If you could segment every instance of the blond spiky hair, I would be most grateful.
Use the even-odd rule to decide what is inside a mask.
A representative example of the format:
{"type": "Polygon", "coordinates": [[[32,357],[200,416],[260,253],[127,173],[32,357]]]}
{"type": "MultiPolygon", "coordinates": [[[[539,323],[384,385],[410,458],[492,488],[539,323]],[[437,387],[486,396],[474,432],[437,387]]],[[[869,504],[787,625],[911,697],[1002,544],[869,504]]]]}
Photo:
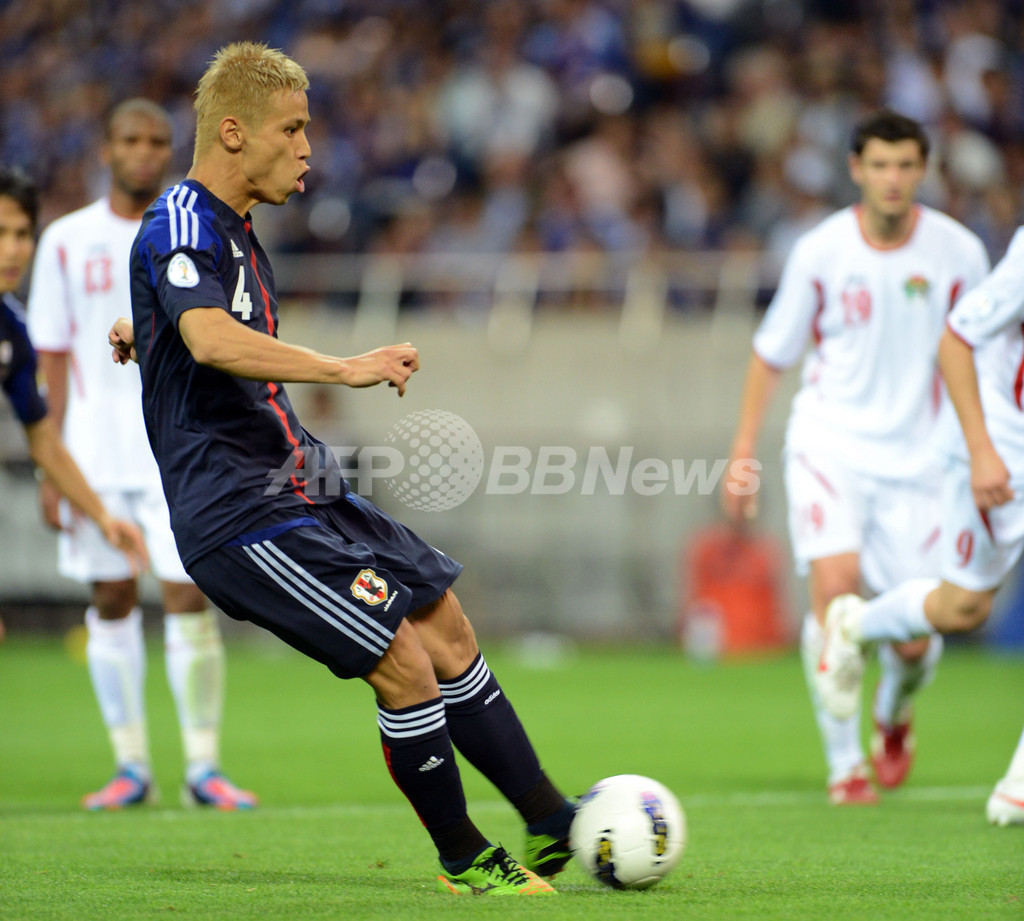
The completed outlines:
{"type": "Polygon", "coordinates": [[[238,42],[224,46],[217,52],[198,84],[194,106],[196,117],[196,134],[195,153],[197,157],[214,144],[218,137],[222,118],[232,116],[251,129],[258,129],[267,114],[271,96],[280,91],[305,91],[310,85],[304,69],[285,54],[262,43],[238,42]]]}

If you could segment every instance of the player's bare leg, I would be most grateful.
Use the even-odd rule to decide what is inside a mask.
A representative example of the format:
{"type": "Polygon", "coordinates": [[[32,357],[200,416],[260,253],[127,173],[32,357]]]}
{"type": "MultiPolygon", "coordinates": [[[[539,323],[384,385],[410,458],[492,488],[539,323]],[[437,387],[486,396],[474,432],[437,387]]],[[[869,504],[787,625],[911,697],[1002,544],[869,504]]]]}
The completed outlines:
{"type": "Polygon", "coordinates": [[[165,660],[168,679],[175,702],[185,758],[185,782],[182,789],[182,802],[188,806],[207,806],[228,811],[253,809],[258,801],[252,792],[238,788],[221,772],[219,744],[225,681],[225,654],[217,617],[203,594],[193,583],[161,580],[161,591],[165,615],[165,660]]]}
{"type": "Polygon", "coordinates": [[[973,591],[942,580],[936,588],[924,597],[924,614],[934,630],[942,634],[968,632],[981,626],[988,619],[997,589],[973,591]]]}
{"type": "Polygon", "coordinates": [[[407,619],[415,628],[422,646],[429,658],[436,677],[438,681],[450,680],[462,674],[472,663],[479,653],[474,630],[453,591],[449,589],[436,602],[411,613],[407,619]]]}
{"type": "Polygon", "coordinates": [[[568,832],[575,806],[545,776],[535,752],[514,708],[480,653],[472,627],[453,591],[449,590],[433,604],[411,614],[410,618],[432,662],[444,702],[451,739],[461,754],[495,785],[521,815],[527,827],[525,865],[539,875],[551,877],[560,871],[569,860],[568,832]]]}
{"type": "Polygon", "coordinates": [[[967,632],[983,625],[990,612],[997,588],[975,591],[948,582],[931,579],[911,579],[868,601],[849,606],[842,618],[843,634],[851,642],[861,647],[877,642],[887,641],[900,643],[940,634],[967,632]]]}
{"type": "Polygon", "coordinates": [[[801,652],[810,698],[821,737],[828,769],[828,790],[830,801],[838,805],[868,805],[877,803],[878,798],[868,777],[864,752],[860,740],[860,712],[839,720],[826,711],[818,695],[813,678],[818,666],[823,644],[824,611],[834,597],[859,590],[861,578],[859,553],[849,552],[811,560],[808,584],[812,612],[806,615],[801,635],[801,652]]]}
{"type": "Polygon", "coordinates": [[[858,683],[849,679],[862,667],[864,652],[871,644],[881,642],[903,642],[933,636],[938,632],[958,632],[979,626],[987,617],[995,590],[972,591],[932,579],[917,578],[909,580],[867,602],[854,595],[837,598],[828,611],[829,632],[822,660],[828,664],[817,673],[818,691],[830,712],[841,715],[847,711],[858,688],[858,683]]]}

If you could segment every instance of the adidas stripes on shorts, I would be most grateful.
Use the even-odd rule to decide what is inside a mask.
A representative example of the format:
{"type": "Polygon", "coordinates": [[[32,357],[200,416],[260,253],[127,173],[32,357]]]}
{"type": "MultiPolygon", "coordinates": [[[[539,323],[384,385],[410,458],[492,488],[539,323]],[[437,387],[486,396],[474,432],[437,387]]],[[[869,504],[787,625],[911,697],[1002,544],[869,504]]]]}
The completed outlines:
{"type": "Polygon", "coordinates": [[[300,516],[293,509],[275,512],[243,534],[192,563],[188,573],[209,598],[229,616],[261,626],[343,678],[361,677],[372,670],[388,647],[403,616],[437,600],[462,572],[462,565],[427,544],[419,536],[363,498],[350,493],[333,503],[312,506],[300,516]]]}

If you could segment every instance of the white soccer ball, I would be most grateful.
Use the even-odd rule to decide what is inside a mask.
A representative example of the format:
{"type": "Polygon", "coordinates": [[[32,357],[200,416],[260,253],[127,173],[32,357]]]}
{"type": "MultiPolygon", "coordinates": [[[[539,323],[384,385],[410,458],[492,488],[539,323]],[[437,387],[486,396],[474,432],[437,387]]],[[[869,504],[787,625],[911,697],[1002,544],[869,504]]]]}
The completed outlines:
{"type": "Polygon", "coordinates": [[[618,889],[646,889],[657,883],[677,864],[684,850],[686,839],[686,821],[681,805],[672,792],[654,779],[625,773],[600,780],[581,798],[570,829],[570,846],[575,856],[589,874],[609,886],[618,889]]]}

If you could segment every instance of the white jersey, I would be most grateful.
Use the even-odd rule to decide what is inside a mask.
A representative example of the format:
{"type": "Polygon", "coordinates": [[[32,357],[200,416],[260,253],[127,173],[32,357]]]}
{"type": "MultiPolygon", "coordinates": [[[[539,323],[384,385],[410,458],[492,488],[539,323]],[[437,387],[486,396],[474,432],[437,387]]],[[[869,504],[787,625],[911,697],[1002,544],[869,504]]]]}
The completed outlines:
{"type": "Polygon", "coordinates": [[[785,265],[779,287],[754,338],[754,352],[769,365],[782,369],[797,363],[810,341],[813,346],[804,363],[801,388],[794,399],[786,436],[786,452],[839,453],[856,471],[894,478],[915,476],[930,464],[936,450],[942,389],[936,366],[937,347],[947,313],[962,293],[977,284],[988,272],[988,258],[981,239],[948,216],[922,205],[915,208],[916,223],[909,239],[896,249],[879,249],[866,242],[859,224],[859,205],[835,213],[799,239],[785,265]]]}
{"type": "Polygon", "coordinates": [[[28,304],[28,327],[34,345],[38,351],[69,352],[68,396],[62,436],[90,484],[97,490],[160,488],[159,472],[148,442],[141,407],[141,380],[137,368],[119,366],[112,361],[106,335],[117,317],[131,317],[129,256],[140,222],[115,215],[106,197],[55,221],[43,232],[36,254],[28,304]]]}
{"type": "MultiPolygon", "coordinates": [[[[973,348],[979,388],[987,429],[997,451],[1007,466],[1018,490],[1024,479],[1024,326],[1024,227],[1017,230],[1004,256],[988,277],[964,296],[948,320],[951,330],[973,348]]],[[[966,460],[967,451],[960,429],[952,447],[954,455],[966,460]]]]}

